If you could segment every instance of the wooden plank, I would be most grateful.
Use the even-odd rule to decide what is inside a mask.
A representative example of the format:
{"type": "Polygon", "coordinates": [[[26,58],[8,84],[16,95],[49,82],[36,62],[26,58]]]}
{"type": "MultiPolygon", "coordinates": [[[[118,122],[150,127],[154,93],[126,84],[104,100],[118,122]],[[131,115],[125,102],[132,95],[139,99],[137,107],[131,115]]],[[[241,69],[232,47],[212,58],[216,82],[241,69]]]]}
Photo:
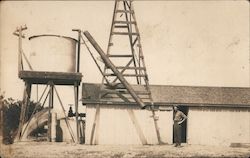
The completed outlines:
{"type": "Polygon", "coordinates": [[[98,125],[99,121],[100,110],[100,106],[98,103],[96,106],[96,111],[94,121],[92,127],[90,141],[90,145],[93,145],[94,143],[94,138],[96,134],[96,127],[100,125],[98,125]]]}
{"type": "Polygon", "coordinates": [[[28,81],[29,83],[36,84],[46,84],[50,81],[54,81],[52,82],[56,85],[74,85],[75,81],[77,81],[79,85],[80,84],[82,76],[82,74],[81,73],[77,73],[59,72],[53,72],[35,71],[20,71],[19,74],[19,78],[23,79],[24,81],[28,81]]]}
{"type": "MultiPolygon", "coordinates": [[[[121,74],[125,77],[145,77],[145,75],[143,74],[121,74]]],[[[117,76],[115,74],[111,73],[104,73],[105,76],[117,76]]]]}
{"type": "Polygon", "coordinates": [[[17,138],[16,136],[17,140],[20,140],[22,136],[23,133],[22,132],[23,127],[27,113],[28,102],[29,102],[31,91],[31,84],[27,82],[25,83],[25,87],[24,91],[22,104],[20,117],[19,122],[19,124],[17,136],[17,138]]]}
{"type": "Polygon", "coordinates": [[[48,119],[48,126],[47,137],[47,141],[51,142],[52,138],[51,140],[51,129],[52,131],[51,124],[51,119],[52,121],[51,117],[52,113],[51,115],[51,110],[53,107],[53,88],[54,90],[52,82],[50,86],[49,99],[49,104],[48,119]]]}
{"type": "Polygon", "coordinates": [[[106,56],[110,57],[133,57],[133,55],[125,54],[110,54],[106,56]]]}
{"type": "MultiPolygon", "coordinates": [[[[127,111],[133,124],[134,124],[134,126],[140,139],[142,144],[144,145],[148,144],[145,136],[144,135],[144,134],[136,117],[133,110],[131,109],[127,109],[127,111]]],[[[130,102],[129,100],[121,95],[118,95],[126,102],[130,102]]]]}
{"type": "Polygon", "coordinates": [[[115,28],[128,28],[128,26],[126,25],[114,25],[115,28]]]}
{"type": "Polygon", "coordinates": [[[79,137],[80,139],[79,132],[79,127],[78,114],[79,116],[78,111],[78,99],[79,95],[78,97],[79,93],[79,86],[78,88],[77,84],[75,84],[74,89],[75,104],[75,111],[76,117],[75,115],[76,119],[76,131],[77,139],[76,139],[78,144],[79,142],[80,144],[80,140],[79,137]]]}
{"type": "MultiPolygon", "coordinates": [[[[3,124],[4,120],[2,119],[4,118],[3,115],[3,109],[2,105],[3,106],[1,102],[0,104],[1,108],[0,106],[0,144],[2,144],[3,142],[3,126],[4,128],[3,124]]],[[[1,146],[2,145],[0,145],[0,146],[1,146]]]]}
{"type": "Polygon", "coordinates": [[[136,22],[134,21],[114,21],[114,23],[123,24],[136,24],[136,22]]]}
{"type": "Polygon", "coordinates": [[[127,108],[128,115],[129,113],[130,118],[133,123],[138,134],[142,144],[144,145],[148,144],[146,139],[140,126],[138,120],[137,120],[133,111],[134,110],[128,109],[127,108]]]}
{"type": "Polygon", "coordinates": [[[143,67],[128,67],[120,66],[115,67],[118,69],[130,69],[135,70],[133,69],[140,70],[145,70],[147,68],[143,67]]]}
{"type": "Polygon", "coordinates": [[[139,33],[132,32],[134,33],[130,32],[112,32],[113,35],[134,35],[139,36],[139,33]]]}
{"type": "Polygon", "coordinates": [[[116,10],[116,13],[132,13],[133,15],[134,11],[132,10],[116,10]]]}
{"type": "Polygon", "coordinates": [[[20,71],[19,73],[19,77],[22,79],[30,79],[34,78],[34,79],[38,78],[45,79],[63,79],[68,80],[66,79],[71,80],[81,80],[82,74],[80,73],[63,72],[55,72],[39,71],[20,71]]]}

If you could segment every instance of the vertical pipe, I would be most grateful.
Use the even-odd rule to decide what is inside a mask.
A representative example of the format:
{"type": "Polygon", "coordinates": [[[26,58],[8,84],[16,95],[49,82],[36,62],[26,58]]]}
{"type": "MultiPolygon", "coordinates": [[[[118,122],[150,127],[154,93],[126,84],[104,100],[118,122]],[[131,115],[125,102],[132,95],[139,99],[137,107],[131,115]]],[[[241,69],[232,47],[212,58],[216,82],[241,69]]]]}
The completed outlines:
{"type": "Polygon", "coordinates": [[[54,111],[51,115],[51,138],[52,142],[56,142],[56,133],[57,119],[57,113],[54,113],[54,111]]]}
{"type": "Polygon", "coordinates": [[[21,64],[22,66],[22,58],[21,49],[22,43],[22,39],[21,35],[22,37],[22,33],[21,29],[17,30],[19,31],[18,44],[18,71],[19,73],[22,69],[21,64]]]}
{"type": "Polygon", "coordinates": [[[79,29],[72,29],[72,31],[77,31],[78,33],[78,44],[77,47],[78,45],[77,51],[77,55],[76,53],[77,59],[76,72],[78,73],[80,70],[80,54],[81,40],[81,30],[79,29]]]}
{"type": "Polygon", "coordinates": [[[79,128],[78,115],[79,115],[78,112],[78,94],[79,88],[77,82],[75,82],[74,88],[75,102],[75,108],[76,122],[76,127],[77,141],[76,139],[77,143],[79,143],[79,128]]]}
{"type": "Polygon", "coordinates": [[[77,59],[77,73],[79,73],[80,69],[80,53],[81,39],[81,32],[79,29],[78,34],[78,46],[77,59]]]}

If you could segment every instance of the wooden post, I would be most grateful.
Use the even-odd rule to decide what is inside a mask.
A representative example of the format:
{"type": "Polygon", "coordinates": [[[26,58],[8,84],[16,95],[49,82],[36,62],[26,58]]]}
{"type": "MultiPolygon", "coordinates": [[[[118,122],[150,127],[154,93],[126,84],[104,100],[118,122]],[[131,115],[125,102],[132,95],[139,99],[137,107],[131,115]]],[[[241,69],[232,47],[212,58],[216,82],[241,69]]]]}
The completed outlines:
{"type": "Polygon", "coordinates": [[[133,110],[131,109],[127,109],[128,115],[129,113],[130,118],[133,123],[138,134],[142,144],[144,145],[148,144],[147,141],[147,140],[142,130],[136,117],[133,110]]]}
{"type": "Polygon", "coordinates": [[[1,102],[0,105],[1,103],[0,108],[0,144],[4,143],[3,142],[3,127],[4,129],[3,122],[3,117],[4,119],[3,114],[3,106],[1,102]]]}
{"type": "Polygon", "coordinates": [[[48,120],[48,124],[47,139],[50,143],[51,141],[51,129],[52,131],[51,126],[51,111],[53,107],[53,85],[54,87],[53,83],[49,83],[50,87],[49,103],[49,107],[48,120]]]}
{"type": "Polygon", "coordinates": [[[79,128],[78,115],[79,115],[78,110],[78,98],[79,88],[77,82],[75,82],[74,88],[75,102],[75,113],[76,117],[75,115],[76,122],[76,126],[77,138],[76,142],[77,141],[78,144],[79,142],[79,128]]]}
{"type": "Polygon", "coordinates": [[[57,113],[53,112],[51,115],[51,138],[52,142],[56,142],[56,133],[57,119],[57,113]]]}
{"type": "Polygon", "coordinates": [[[31,84],[28,82],[26,82],[25,85],[24,93],[23,95],[23,99],[22,103],[20,116],[19,123],[18,131],[17,136],[17,140],[20,140],[22,136],[22,132],[23,128],[22,130],[25,121],[27,120],[25,120],[27,113],[27,109],[29,102],[31,91],[31,84]]]}

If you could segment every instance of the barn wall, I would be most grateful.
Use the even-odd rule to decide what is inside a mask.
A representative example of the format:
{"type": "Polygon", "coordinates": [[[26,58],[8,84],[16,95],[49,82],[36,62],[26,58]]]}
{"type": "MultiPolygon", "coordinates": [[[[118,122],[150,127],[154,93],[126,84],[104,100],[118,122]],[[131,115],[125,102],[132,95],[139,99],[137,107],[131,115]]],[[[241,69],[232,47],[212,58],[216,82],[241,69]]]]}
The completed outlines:
{"type": "MultiPolygon", "coordinates": [[[[141,144],[139,136],[129,114],[128,110],[133,110],[135,116],[138,121],[139,125],[143,132],[147,140],[148,144],[156,144],[158,143],[155,129],[154,124],[152,117],[152,112],[147,110],[142,110],[136,107],[129,106],[109,105],[101,105],[100,110],[99,127],[97,126],[96,136],[95,134],[94,140],[97,139],[97,144],[141,144]]],[[[160,132],[163,142],[172,143],[172,115],[172,111],[157,111],[156,114],[159,117],[158,124],[160,128],[160,132]]],[[[86,112],[86,129],[85,133],[86,139],[86,144],[90,144],[91,134],[92,129],[96,110],[95,106],[91,105],[87,105],[86,112]]]]}
{"type": "Polygon", "coordinates": [[[188,117],[188,134],[187,140],[189,144],[198,144],[215,145],[219,145],[228,146],[232,143],[250,143],[250,109],[244,108],[231,108],[209,107],[190,107],[188,117]]]}

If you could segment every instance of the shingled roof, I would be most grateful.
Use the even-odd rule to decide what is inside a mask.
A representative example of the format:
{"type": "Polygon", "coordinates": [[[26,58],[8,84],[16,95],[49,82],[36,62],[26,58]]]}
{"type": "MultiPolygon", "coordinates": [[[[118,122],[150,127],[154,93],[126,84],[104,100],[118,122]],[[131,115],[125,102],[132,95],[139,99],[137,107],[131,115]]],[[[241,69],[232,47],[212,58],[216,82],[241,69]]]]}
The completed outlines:
{"type": "MultiPolygon", "coordinates": [[[[228,87],[208,87],[186,86],[179,86],[159,85],[151,85],[150,87],[152,94],[153,99],[155,103],[160,104],[177,104],[202,105],[230,105],[243,106],[250,107],[250,88],[228,87]]],[[[85,101],[90,104],[98,102],[102,102],[102,100],[98,100],[98,96],[100,92],[100,84],[94,84],[84,83],[83,90],[83,97],[85,101]],[[88,97],[86,100],[86,92],[88,97]]],[[[133,86],[136,89],[141,87],[138,86],[133,86]]],[[[109,101],[115,101],[112,97],[109,101]]]]}

